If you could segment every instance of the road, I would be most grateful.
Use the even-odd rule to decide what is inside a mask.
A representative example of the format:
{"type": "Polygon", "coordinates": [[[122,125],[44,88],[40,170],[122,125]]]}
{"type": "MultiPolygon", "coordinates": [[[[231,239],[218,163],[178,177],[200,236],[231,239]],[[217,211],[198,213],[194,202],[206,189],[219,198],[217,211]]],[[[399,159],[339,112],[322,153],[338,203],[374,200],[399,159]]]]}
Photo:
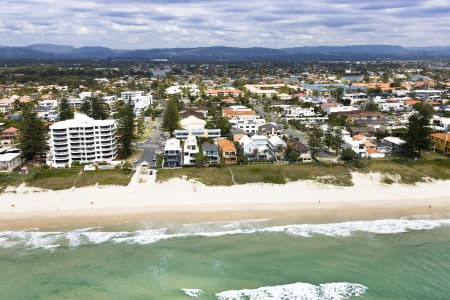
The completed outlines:
{"type": "Polygon", "coordinates": [[[161,125],[161,118],[157,118],[153,129],[148,139],[144,142],[138,144],[138,148],[143,149],[144,151],[140,159],[138,160],[137,165],[139,165],[146,160],[150,167],[156,167],[156,161],[153,161],[153,158],[156,157],[158,150],[162,150],[164,147],[165,139],[161,130],[160,131],[161,125]]]}

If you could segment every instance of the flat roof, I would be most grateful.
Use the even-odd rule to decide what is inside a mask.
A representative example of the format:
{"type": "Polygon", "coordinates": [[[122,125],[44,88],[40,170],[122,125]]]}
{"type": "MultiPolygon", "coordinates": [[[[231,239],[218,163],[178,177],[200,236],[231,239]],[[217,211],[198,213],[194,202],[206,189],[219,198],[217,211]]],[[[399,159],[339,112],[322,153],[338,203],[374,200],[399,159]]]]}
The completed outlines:
{"type": "Polygon", "coordinates": [[[21,153],[7,153],[3,154],[0,154],[0,162],[8,162],[18,157],[19,156],[21,156],[21,153]]]}

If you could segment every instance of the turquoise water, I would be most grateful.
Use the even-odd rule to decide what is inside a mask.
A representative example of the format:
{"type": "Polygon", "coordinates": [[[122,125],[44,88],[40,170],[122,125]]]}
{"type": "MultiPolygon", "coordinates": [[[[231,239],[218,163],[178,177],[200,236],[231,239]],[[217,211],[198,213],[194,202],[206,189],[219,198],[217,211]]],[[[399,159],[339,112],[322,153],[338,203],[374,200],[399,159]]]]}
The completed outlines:
{"type": "MultiPolygon", "coordinates": [[[[323,295],[315,298],[285,298],[290,299],[382,299],[403,300],[450,299],[450,221],[411,221],[390,220],[364,223],[355,222],[325,225],[274,227],[270,221],[233,223],[208,223],[173,226],[167,229],[128,230],[109,232],[107,228],[100,228],[48,234],[36,231],[24,232],[0,232],[0,299],[191,299],[180,290],[186,288],[203,290],[204,294],[197,299],[217,299],[215,294],[223,291],[269,287],[298,283],[308,283],[316,286],[329,283],[350,283],[368,287],[362,297],[327,298],[323,295]]],[[[266,297],[254,299],[273,299],[266,297]]]]}

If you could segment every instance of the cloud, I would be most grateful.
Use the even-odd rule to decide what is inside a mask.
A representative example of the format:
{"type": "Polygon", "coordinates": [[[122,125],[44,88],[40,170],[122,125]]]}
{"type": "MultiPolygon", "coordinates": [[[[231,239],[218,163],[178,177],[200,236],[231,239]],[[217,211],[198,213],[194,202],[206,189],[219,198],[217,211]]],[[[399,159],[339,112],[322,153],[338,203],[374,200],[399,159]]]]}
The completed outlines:
{"type": "Polygon", "coordinates": [[[260,46],[277,48],[299,46],[365,44],[391,44],[409,46],[441,45],[450,42],[450,31],[445,28],[450,28],[450,4],[448,0],[379,0],[375,2],[370,0],[318,0],[314,1],[298,0],[277,1],[273,0],[246,1],[236,0],[86,0],[0,0],[0,44],[17,46],[35,43],[53,43],[68,44],[76,46],[97,45],[119,49],[185,47],[217,45],[249,47],[260,46]]]}

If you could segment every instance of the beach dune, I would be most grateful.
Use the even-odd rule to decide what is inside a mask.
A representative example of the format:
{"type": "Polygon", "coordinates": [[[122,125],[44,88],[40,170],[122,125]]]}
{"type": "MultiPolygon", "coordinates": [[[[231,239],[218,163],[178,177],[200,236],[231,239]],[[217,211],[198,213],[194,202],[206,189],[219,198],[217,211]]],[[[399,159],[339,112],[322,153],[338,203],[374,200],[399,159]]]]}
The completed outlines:
{"type": "Polygon", "coordinates": [[[396,184],[388,185],[381,183],[379,174],[365,174],[353,173],[354,187],[341,187],[321,184],[311,181],[290,182],[284,185],[260,184],[239,185],[228,187],[207,186],[191,180],[175,179],[162,183],[156,183],[154,175],[136,175],[128,187],[110,186],[95,186],[58,191],[42,191],[22,186],[0,195],[0,229],[40,227],[69,227],[103,225],[135,221],[182,222],[234,220],[246,218],[301,218],[306,221],[317,219],[333,221],[355,219],[371,219],[417,215],[450,216],[450,181],[436,181],[411,185],[396,184]]]}

